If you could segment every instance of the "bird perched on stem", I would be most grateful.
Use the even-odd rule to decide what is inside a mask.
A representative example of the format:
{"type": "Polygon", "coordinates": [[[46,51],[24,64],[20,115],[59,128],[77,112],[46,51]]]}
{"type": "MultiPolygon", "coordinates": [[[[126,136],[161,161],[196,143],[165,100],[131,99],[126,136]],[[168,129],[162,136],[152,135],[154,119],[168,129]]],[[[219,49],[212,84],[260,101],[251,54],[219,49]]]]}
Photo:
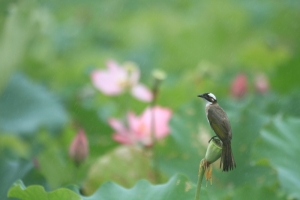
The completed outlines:
{"type": "Polygon", "coordinates": [[[214,94],[210,93],[205,93],[197,96],[200,97],[206,100],[206,107],[205,109],[207,118],[211,127],[214,131],[217,136],[222,142],[222,153],[221,157],[220,166],[223,170],[224,171],[228,171],[233,169],[236,165],[232,152],[231,146],[232,132],[230,123],[227,115],[221,107],[220,107],[214,94]]]}

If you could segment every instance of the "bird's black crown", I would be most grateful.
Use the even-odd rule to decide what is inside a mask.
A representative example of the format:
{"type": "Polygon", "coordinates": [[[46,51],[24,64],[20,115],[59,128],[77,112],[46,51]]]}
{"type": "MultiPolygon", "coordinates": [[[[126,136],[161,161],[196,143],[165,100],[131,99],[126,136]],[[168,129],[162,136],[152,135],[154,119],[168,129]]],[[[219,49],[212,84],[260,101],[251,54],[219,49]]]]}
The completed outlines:
{"type": "Polygon", "coordinates": [[[214,94],[210,93],[203,93],[205,94],[201,94],[197,96],[200,97],[212,103],[218,102],[217,101],[217,100],[214,94]]]}

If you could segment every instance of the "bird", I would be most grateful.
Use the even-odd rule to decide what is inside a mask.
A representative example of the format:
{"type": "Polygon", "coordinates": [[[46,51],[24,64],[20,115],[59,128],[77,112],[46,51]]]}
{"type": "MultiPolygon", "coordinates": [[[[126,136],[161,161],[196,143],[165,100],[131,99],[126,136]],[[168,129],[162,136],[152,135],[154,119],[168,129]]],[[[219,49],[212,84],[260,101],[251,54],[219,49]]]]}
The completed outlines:
{"type": "Polygon", "coordinates": [[[215,133],[217,135],[213,137],[213,138],[217,136],[222,142],[222,151],[220,164],[220,168],[222,168],[222,171],[229,172],[227,171],[233,170],[236,166],[236,162],[235,162],[231,147],[232,133],[232,131],[229,119],[227,115],[223,109],[222,109],[218,103],[215,95],[211,93],[204,93],[204,94],[197,95],[205,100],[206,100],[206,104],[205,108],[206,114],[207,119],[211,127],[215,133]]]}

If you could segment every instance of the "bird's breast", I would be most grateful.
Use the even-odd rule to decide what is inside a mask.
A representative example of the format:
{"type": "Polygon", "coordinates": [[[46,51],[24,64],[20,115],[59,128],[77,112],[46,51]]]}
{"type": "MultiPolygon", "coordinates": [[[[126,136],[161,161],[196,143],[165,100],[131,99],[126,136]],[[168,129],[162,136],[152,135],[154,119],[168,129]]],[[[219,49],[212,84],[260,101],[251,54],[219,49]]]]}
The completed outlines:
{"type": "Polygon", "coordinates": [[[209,123],[208,114],[208,110],[211,106],[211,104],[206,104],[205,111],[207,120],[209,123]]]}

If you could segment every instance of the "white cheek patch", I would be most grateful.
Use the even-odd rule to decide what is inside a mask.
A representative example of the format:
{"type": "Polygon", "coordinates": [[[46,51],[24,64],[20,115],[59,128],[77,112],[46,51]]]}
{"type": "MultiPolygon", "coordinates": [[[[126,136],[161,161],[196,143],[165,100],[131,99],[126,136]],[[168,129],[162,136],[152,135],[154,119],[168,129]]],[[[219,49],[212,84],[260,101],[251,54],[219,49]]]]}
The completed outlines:
{"type": "Polygon", "coordinates": [[[215,99],[216,100],[217,100],[214,94],[210,93],[207,95],[215,99]]]}
{"type": "Polygon", "coordinates": [[[211,102],[207,101],[206,102],[206,107],[212,104],[211,102]]]}

